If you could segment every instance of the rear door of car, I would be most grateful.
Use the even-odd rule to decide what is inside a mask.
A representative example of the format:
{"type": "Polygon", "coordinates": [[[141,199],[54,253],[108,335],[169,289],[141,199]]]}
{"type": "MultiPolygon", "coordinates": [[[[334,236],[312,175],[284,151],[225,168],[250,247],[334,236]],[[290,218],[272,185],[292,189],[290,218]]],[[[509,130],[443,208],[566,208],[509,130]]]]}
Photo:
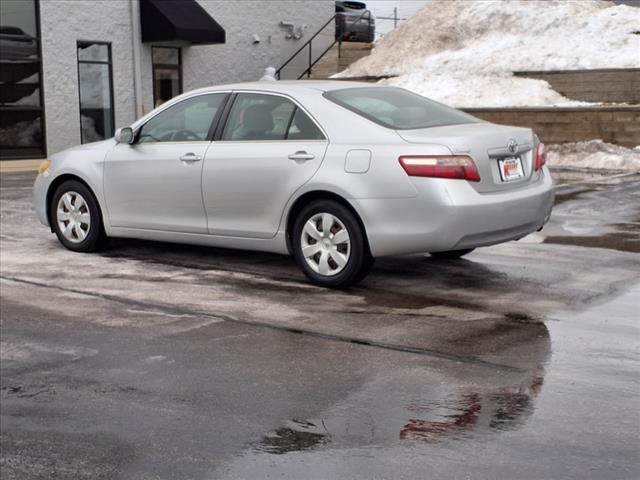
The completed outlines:
{"type": "Polygon", "coordinates": [[[321,165],[328,143],[326,136],[304,108],[287,96],[273,93],[249,92],[237,92],[223,117],[227,120],[219,126],[212,146],[208,149],[203,166],[202,188],[209,233],[214,235],[259,238],[272,238],[277,232],[284,206],[295,191],[310,179],[321,165]]]}

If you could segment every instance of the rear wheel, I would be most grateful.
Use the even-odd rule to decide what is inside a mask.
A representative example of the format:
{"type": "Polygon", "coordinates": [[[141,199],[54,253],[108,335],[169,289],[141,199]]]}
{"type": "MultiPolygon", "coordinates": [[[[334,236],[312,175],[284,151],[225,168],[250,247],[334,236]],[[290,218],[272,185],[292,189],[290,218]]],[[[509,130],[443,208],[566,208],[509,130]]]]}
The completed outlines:
{"type": "Polygon", "coordinates": [[[294,222],[292,239],[294,256],[298,265],[312,282],[320,286],[331,288],[345,288],[363,279],[371,268],[373,261],[364,237],[364,233],[353,213],[341,204],[328,200],[319,200],[311,203],[303,208],[294,222]]]}
{"type": "Polygon", "coordinates": [[[82,183],[74,180],[70,180],[61,184],[54,193],[50,207],[50,218],[53,229],[59,240],[67,249],[79,252],[89,252],[97,250],[103,243],[105,237],[100,210],[97,202],[91,191],[82,183]]]}
{"type": "Polygon", "coordinates": [[[470,253],[476,249],[474,248],[470,248],[468,249],[464,249],[448,251],[438,252],[433,252],[429,254],[436,259],[447,260],[457,259],[461,257],[470,253]]]}

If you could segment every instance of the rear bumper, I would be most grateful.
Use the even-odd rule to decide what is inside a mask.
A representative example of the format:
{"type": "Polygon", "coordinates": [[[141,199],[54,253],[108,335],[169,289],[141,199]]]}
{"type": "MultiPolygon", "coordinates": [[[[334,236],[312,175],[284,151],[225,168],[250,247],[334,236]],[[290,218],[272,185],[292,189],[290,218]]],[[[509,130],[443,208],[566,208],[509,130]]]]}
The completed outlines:
{"type": "Polygon", "coordinates": [[[372,254],[376,257],[390,255],[443,251],[486,246],[518,239],[541,228],[549,218],[554,200],[553,185],[548,171],[545,167],[537,180],[522,188],[497,193],[479,194],[467,181],[424,178],[413,178],[419,196],[406,199],[375,199],[353,200],[353,204],[364,222],[372,254]]]}

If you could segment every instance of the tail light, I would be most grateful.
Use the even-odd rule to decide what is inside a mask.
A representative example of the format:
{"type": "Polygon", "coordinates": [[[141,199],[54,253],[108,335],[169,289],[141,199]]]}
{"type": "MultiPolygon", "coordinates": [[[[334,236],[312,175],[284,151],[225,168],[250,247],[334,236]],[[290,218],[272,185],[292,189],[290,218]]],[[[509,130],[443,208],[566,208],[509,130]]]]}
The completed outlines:
{"type": "Polygon", "coordinates": [[[534,171],[539,171],[542,167],[546,162],[546,158],[545,147],[543,143],[539,143],[537,148],[534,166],[534,171]]]}
{"type": "Polygon", "coordinates": [[[398,161],[409,176],[460,179],[477,182],[481,180],[476,166],[471,157],[467,156],[457,156],[401,156],[398,161]]]}

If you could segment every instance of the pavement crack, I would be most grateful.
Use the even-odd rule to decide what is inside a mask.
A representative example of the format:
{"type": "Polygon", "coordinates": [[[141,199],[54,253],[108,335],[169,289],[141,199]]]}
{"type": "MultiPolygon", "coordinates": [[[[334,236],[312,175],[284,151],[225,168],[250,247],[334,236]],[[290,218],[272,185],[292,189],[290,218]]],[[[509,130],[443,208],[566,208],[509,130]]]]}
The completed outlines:
{"type": "Polygon", "coordinates": [[[521,372],[525,370],[513,366],[486,361],[473,356],[460,355],[429,349],[360,338],[349,337],[336,334],[317,331],[293,328],[288,326],[274,324],[257,320],[242,319],[223,314],[214,314],[207,312],[174,307],[168,305],[136,300],[114,295],[59,286],[12,276],[0,275],[0,279],[24,284],[92,297],[129,306],[160,311],[174,315],[189,315],[222,320],[243,325],[266,328],[283,332],[303,335],[327,340],[353,344],[418,355],[505,371],[521,372]]]}

